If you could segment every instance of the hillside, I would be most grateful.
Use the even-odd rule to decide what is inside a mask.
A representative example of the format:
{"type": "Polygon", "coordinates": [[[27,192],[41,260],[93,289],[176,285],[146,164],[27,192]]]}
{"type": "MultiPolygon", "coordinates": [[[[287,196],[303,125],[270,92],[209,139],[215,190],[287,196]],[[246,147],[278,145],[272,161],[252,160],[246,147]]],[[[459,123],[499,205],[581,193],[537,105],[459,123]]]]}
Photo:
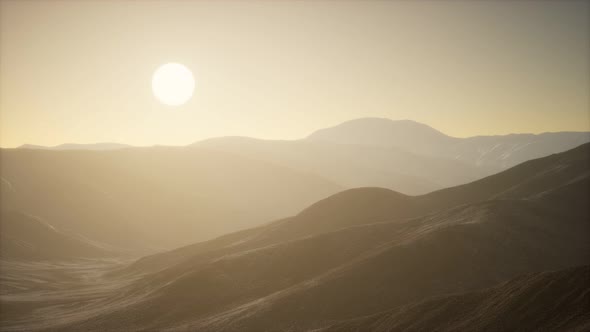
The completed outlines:
{"type": "Polygon", "coordinates": [[[568,151],[525,162],[503,172],[463,185],[449,188],[418,197],[422,204],[430,209],[442,208],[459,204],[482,201],[495,198],[503,198],[520,199],[539,195],[552,188],[556,188],[590,176],[590,144],[585,144],[568,151]]]}
{"type": "Polygon", "coordinates": [[[564,270],[523,275],[492,288],[476,292],[438,297],[370,316],[335,324],[327,328],[316,330],[317,332],[408,331],[530,331],[584,331],[590,328],[590,317],[586,309],[590,299],[590,266],[584,266],[564,270]]]}
{"type": "MultiPolygon", "coordinates": [[[[515,201],[467,207],[420,222],[420,226],[411,224],[401,230],[393,226],[389,229],[369,225],[373,233],[389,234],[387,243],[370,238],[374,245],[371,249],[357,252],[358,256],[335,268],[329,268],[314,274],[311,269],[318,260],[323,261],[320,249],[316,251],[310,263],[304,258],[297,258],[297,271],[310,272],[306,279],[251,300],[244,299],[238,306],[199,318],[179,314],[174,318],[191,320],[184,325],[191,329],[228,330],[236,329],[257,330],[280,330],[291,329],[302,330],[320,327],[330,321],[366,315],[434,296],[474,290],[490,286],[524,273],[564,268],[589,262],[590,258],[586,234],[590,231],[587,214],[562,225],[555,224],[561,215],[539,220],[547,211],[534,206],[524,207],[515,201]]],[[[348,245],[327,251],[335,256],[348,245]]],[[[273,271],[287,269],[274,261],[273,271]]],[[[320,236],[315,245],[326,242],[325,236],[320,236]]],[[[344,239],[344,243],[356,243],[350,239],[344,239]]],[[[257,276],[259,284],[265,282],[257,276]]],[[[334,256],[325,261],[335,261],[334,256]]],[[[307,247],[311,244],[300,244],[307,247]]],[[[256,266],[264,271],[264,267],[256,266]]]]}
{"type": "Polygon", "coordinates": [[[586,264],[590,261],[590,244],[587,240],[590,216],[585,203],[589,198],[590,178],[586,168],[590,145],[520,165],[531,171],[525,178],[511,177],[512,169],[497,175],[498,179],[512,179],[513,184],[504,183],[500,188],[486,189],[490,182],[481,180],[466,187],[491,194],[491,198],[482,201],[460,203],[412,218],[414,204],[425,204],[420,197],[413,198],[382,189],[360,189],[339,194],[317,203],[297,216],[140,260],[126,269],[111,273],[105,283],[131,278],[135,280],[120,290],[84,308],[60,313],[58,328],[78,330],[120,328],[155,330],[173,328],[210,331],[253,330],[303,330],[326,327],[334,322],[374,314],[434,297],[473,291],[493,286],[526,273],[535,273],[586,264]],[[515,191],[522,196],[500,197],[504,187],[527,189],[515,191]],[[567,170],[567,182],[553,181],[558,178],[565,179],[560,172],[553,172],[557,163],[567,170]],[[361,216],[368,211],[375,212],[366,219],[361,216]],[[382,209],[374,211],[372,207],[380,205],[382,209]]]}
{"type": "Polygon", "coordinates": [[[312,173],[325,178],[346,188],[374,186],[387,188],[412,195],[425,193],[446,187],[464,183],[486,176],[486,171],[458,161],[420,155],[410,150],[404,150],[393,147],[380,146],[336,144],[332,142],[307,140],[287,141],[260,140],[243,137],[223,137],[211,139],[196,143],[195,146],[218,150],[274,163],[280,165],[312,173]]]}
{"type": "Polygon", "coordinates": [[[27,261],[54,260],[68,260],[72,259],[105,257],[113,254],[105,248],[61,231],[40,219],[17,211],[8,211],[2,210],[0,216],[0,259],[4,260],[27,261]]]}
{"type": "Polygon", "coordinates": [[[137,263],[145,267],[150,266],[156,269],[197,254],[210,251],[235,252],[277,243],[302,237],[336,230],[346,227],[388,221],[400,221],[425,215],[462,205],[497,199],[521,199],[538,198],[540,202],[547,202],[551,196],[554,201],[548,202],[547,207],[555,207],[561,213],[568,213],[570,205],[576,208],[570,211],[584,211],[590,192],[590,185],[583,185],[590,175],[590,144],[586,144],[569,151],[524,163],[508,170],[465,185],[445,189],[421,196],[407,196],[390,190],[379,188],[360,188],[344,191],[314,203],[295,216],[279,220],[267,225],[228,235],[206,242],[192,245],[169,252],[146,257],[137,263]]]}
{"type": "Polygon", "coordinates": [[[78,329],[106,328],[118,326],[140,326],[143,330],[177,327],[192,330],[300,330],[320,327],[330,321],[366,315],[433,296],[475,290],[493,285],[523,273],[536,272],[582,264],[590,260],[587,234],[590,230],[587,214],[565,219],[552,214],[538,204],[518,201],[498,201],[477,205],[470,205],[411,221],[373,224],[345,229],[235,253],[211,252],[185,260],[158,273],[144,277],[121,294],[92,306],[96,311],[109,303],[109,312],[66,325],[78,329]],[[169,308],[164,315],[159,310],[163,307],[169,308]]]}
{"type": "Polygon", "coordinates": [[[106,151],[55,151],[24,149],[4,149],[0,151],[2,166],[2,210],[16,210],[39,217],[58,228],[81,235],[89,239],[120,247],[148,250],[176,247],[296,213],[313,202],[339,191],[340,187],[319,177],[268,163],[216,151],[194,148],[153,147],[149,148],[134,148],[106,151]]]}

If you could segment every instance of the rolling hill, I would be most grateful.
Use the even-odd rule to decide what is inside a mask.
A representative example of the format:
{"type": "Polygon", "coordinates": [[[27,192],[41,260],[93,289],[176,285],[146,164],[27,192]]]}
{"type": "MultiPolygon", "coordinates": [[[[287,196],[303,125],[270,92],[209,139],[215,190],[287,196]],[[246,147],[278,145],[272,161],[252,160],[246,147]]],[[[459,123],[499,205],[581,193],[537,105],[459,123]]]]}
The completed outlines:
{"type": "MultiPolygon", "coordinates": [[[[111,272],[105,282],[125,279],[134,280],[118,291],[83,308],[61,313],[51,327],[68,330],[109,329],[234,331],[238,330],[309,330],[332,326],[337,322],[379,313],[440,296],[476,291],[497,285],[524,274],[569,268],[590,263],[590,211],[586,208],[590,194],[590,144],[569,151],[525,163],[496,175],[461,187],[451,188],[424,196],[410,197],[384,189],[366,188],[343,192],[318,202],[294,217],[142,259],[121,270],[111,272]],[[434,199],[448,195],[454,196],[440,203],[434,199]]],[[[565,298],[564,305],[574,306],[576,298],[565,298]]]]}
{"type": "Polygon", "coordinates": [[[584,212],[590,189],[584,182],[590,175],[590,144],[586,144],[569,151],[530,161],[505,171],[465,185],[445,189],[421,196],[409,196],[382,188],[359,188],[343,191],[314,203],[295,216],[282,219],[270,224],[223,236],[217,239],[180,248],[170,252],[147,257],[139,261],[143,264],[159,267],[182,258],[208,251],[215,251],[224,247],[236,252],[248,249],[295,239],[301,237],[332,231],[351,226],[414,218],[463,205],[501,199],[524,200],[534,198],[541,202],[547,201],[549,196],[555,198],[548,206],[554,206],[561,213],[568,213],[568,206],[574,206],[573,212],[579,211],[584,212]]]}
{"type": "Polygon", "coordinates": [[[204,147],[266,161],[318,175],[346,188],[364,187],[371,186],[388,188],[411,195],[424,193],[458,184],[469,182],[484,176],[486,172],[459,161],[419,155],[413,152],[391,147],[350,145],[306,140],[292,141],[282,141],[260,140],[242,137],[223,137],[197,142],[195,146],[204,147]]]}
{"type": "Polygon", "coordinates": [[[106,142],[104,143],[82,144],[69,143],[52,146],[45,146],[29,144],[25,144],[18,147],[20,149],[32,149],[55,150],[98,150],[96,151],[105,150],[114,150],[128,148],[133,147],[130,145],[118,143],[110,143],[106,142]]]}
{"type": "Polygon", "coordinates": [[[2,193],[0,200],[3,210],[15,210],[39,217],[63,231],[110,245],[129,249],[156,250],[175,247],[293,214],[317,200],[339,191],[341,187],[319,177],[272,164],[216,151],[194,148],[153,147],[98,151],[81,150],[57,151],[26,149],[4,149],[0,151],[2,166],[2,193]]]}
{"type": "Polygon", "coordinates": [[[51,225],[38,218],[16,211],[8,211],[2,210],[0,216],[1,221],[0,234],[0,260],[28,261],[53,260],[69,260],[73,259],[106,257],[110,254],[108,249],[101,247],[82,238],[78,238],[57,229],[51,225]]]}
{"type": "MultiPolygon", "coordinates": [[[[67,232],[110,245],[152,251],[176,247],[295,214],[314,202],[344,189],[369,186],[392,188],[403,193],[427,193],[435,189],[476,180],[499,169],[439,155],[425,155],[419,146],[438,146],[437,151],[447,151],[448,146],[463,146],[467,139],[451,138],[425,125],[409,121],[394,121],[383,119],[359,119],[319,131],[302,140],[292,141],[269,141],[244,138],[221,138],[207,140],[188,147],[158,147],[140,148],[109,144],[81,145],[67,144],[47,150],[34,148],[2,149],[0,155],[3,164],[1,201],[4,209],[10,209],[37,216],[67,232]]],[[[466,202],[487,199],[508,189],[499,178],[489,178],[480,191],[455,187],[449,191],[436,191],[428,195],[410,199],[414,212],[410,211],[383,215],[389,217],[409,217],[466,202]]],[[[548,136],[539,142],[514,152],[520,155],[533,146],[539,154],[561,149],[584,140],[586,133],[562,133],[548,136]]],[[[358,216],[366,222],[377,220],[380,209],[376,208],[374,219],[371,214],[358,216]]],[[[524,179],[528,171],[524,170],[511,176],[524,179]]],[[[476,143],[468,149],[482,150],[476,143]]],[[[504,153],[493,158],[504,160],[504,153]]],[[[527,152],[521,159],[535,155],[527,152]]],[[[484,140],[507,139],[503,136],[484,140]]],[[[507,179],[506,184],[511,185],[514,179],[507,179]]],[[[370,204],[364,211],[372,211],[370,204]]]]}

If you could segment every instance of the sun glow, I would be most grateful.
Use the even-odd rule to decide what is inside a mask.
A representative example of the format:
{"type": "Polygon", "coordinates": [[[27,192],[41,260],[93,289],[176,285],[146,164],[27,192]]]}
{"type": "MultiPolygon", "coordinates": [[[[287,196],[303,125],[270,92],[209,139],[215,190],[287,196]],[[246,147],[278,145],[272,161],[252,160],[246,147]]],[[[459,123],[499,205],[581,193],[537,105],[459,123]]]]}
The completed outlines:
{"type": "Polygon", "coordinates": [[[154,72],[152,80],[152,88],[154,95],[161,103],[172,106],[179,106],[186,103],[193,95],[195,84],[194,78],[191,71],[184,65],[176,63],[169,63],[161,66],[154,72]]]}

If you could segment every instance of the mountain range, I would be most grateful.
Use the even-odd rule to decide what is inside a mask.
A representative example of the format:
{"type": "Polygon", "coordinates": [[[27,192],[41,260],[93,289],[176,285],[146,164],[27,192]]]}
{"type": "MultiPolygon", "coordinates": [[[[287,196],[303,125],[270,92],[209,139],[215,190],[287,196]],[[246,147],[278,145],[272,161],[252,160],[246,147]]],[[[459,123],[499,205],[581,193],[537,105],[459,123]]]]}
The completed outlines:
{"type": "Polygon", "coordinates": [[[54,146],[46,146],[30,144],[25,144],[17,147],[23,149],[30,149],[53,150],[98,150],[96,151],[105,150],[114,150],[132,147],[131,145],[116,143],[110,143],[107,142],[103,143],[85,144],[71,143],[67,143],[54,146]]]}
{"type": "Polygon", "coordinates": [[[306,140],[317,141],[325,141],[344,144],[354,144],[389,147],[393,147],[423,155],[450,159],[459,161],[495,172],[514,166],[525,161],[564,151],[590,141],[590,132],[560,132],[536,134],[517,134],[486,136],[478,136],[463,138],[450,137],[426,125],[409,120],[396,121],[379,118],[364,118],[346,122],[334,127],[319,130],[309,136],[306,140]]]}
{"type": "MultiPolygon", "coordinates": [[[[430,126],[409,120],[393,120],[381,118],[362,118],[345,122],[336,126],[319,130],[302,139],[289,141],[281,140],[266,140],[243,137],[222,137],[196,142],[192,146],[226,152],[279,165],[321,177],[344,188],[375,186],[387,188],[411,195],[416,195],[469,182],[498,172],[528,160],[567,150],[590,141],[590,132],[565,132],[534,134],[517,134],[460,138],[448,136],[430,126]]],[[[62,150],[110,150],[126,148],[131,146],[115,143],[65,144],[53,147],[24,145],[20,148],[62,150]]]]}
{"type": "Polygon", "coordinates": [[[0,331],[373,331],[540,330],[583,331],[590,328],[590,316],[582,309],[589,299],[590,231],[590,145],[587,132],[465,138],[451,138],[425,125],[407,121],[360,119],[320,131],[298,141],[269,141],[246,138],[215,138],[184,147],[150,147],[51,149],[23,148],[1,150],[0,237],[0,331]],[[444,183],[457,185],[414,195],[389,188],[397,185],[423,189],[444,183]]]}
{"type": "Polygon", "coordinates": [[[572,148],[590,139],[590,133],[558,133],[535,135],[484,136],[469,138],[450,137],[426,125],[410,121],[394,121],[386,119],[367,118],[350,121],[334,127],[320,130],[301,140],[277,141],[237,137],[209,139],[184,147],[133,147],[111,143],[87,145],[66,144],[53,148],[23,147],[16,149],[1,149],[2,171],[2,193],[0,201],[4,209],[35,216],[60,231],[107,246],[146,253],[177,247],[296,214],[314,202],[346,189],[362,187],[383,187],[408,195],[421,194],[470,182],[500,171],[519,162],[572,148]]]}
{"type": "Polygon", "coordinates": [[[73,295],[62,289],[50,291],[44,309],[18,310],[23,294],[14,293],[2,304],[15,316],[2,319],[6,329],[113,330],[236,331],[395,330],[439,328],[443,330],[467,329],[492,330],[498,327],[536,329],[584,330],[590,320],[580,309],[590,292],[585,265],[590,262],[590,212],[587,207],[590,196],[590,143],[569,151],[526,162],[481,180],[419,196],[409,196],[384,188],[360,188],[343,191],[319,201],[293,216],[202,242],[114,266],[89,285],[80,286],[83,306],[68,306],[73,295]]]}
{"type": "Polygon", "coordinates": [[[5,149],[0,152],[2,164],[2,193],[0,200],[3,209],[36,216],[56,229],[124,250],[137,250],[145,252],[176,247],[292,214],[319,199],[340,191],[341,187],[317,176],[266,162],[217,151],[187,147],[152,147],[99,151],[82,150],[62,151],[23,149],[5,149]]]}

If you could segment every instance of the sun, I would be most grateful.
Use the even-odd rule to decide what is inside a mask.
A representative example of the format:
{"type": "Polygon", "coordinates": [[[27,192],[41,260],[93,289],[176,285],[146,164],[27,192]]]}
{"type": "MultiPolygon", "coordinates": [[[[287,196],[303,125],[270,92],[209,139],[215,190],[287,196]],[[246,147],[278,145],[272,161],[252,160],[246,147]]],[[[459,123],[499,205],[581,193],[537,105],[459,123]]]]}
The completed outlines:
{"type": "Polygon", "coordinates": [[[172,106],[179,106],[184,104],[189,101],[193,94],[195,85],[195,81],[192,72],[184,65],[176,63],[168,63],[159,67],[154,73],[152,79],[152,88],[154,95],[161,103],[172,106]]]}

